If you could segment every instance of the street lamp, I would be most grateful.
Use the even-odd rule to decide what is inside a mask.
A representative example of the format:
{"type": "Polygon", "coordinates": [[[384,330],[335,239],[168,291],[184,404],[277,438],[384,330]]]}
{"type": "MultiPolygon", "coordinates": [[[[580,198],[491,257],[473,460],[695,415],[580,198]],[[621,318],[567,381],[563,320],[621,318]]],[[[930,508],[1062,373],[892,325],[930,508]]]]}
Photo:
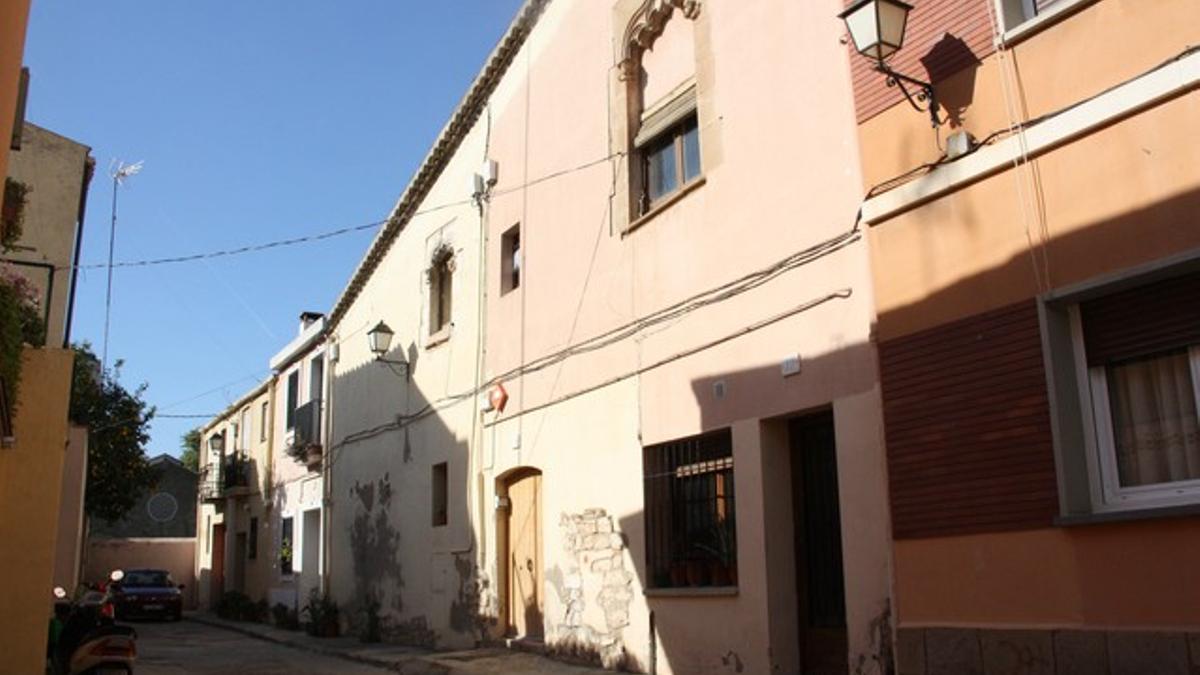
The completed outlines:
{"type": "Polygon", "coordinates": [[[367,332],[367,336],[370,350],[375,354],[375,360],[387,364],[401,366],[405,368],[406,378],[408,373],[408,363],[402,359],[392,360],[385,358],[389,350],[394,331],[382,320],[367,332]]]}
{"type": "Polygon", "coordinates": [[[218,433],[210,437],[208,443],[210,450],[213,454],[222,454],[224,449],[224,433],[218,433]]]}
{"type": "Polygon", "coordinates": [[[914,7],[900,0],[858,0],[839,15],[846,25],[857,51],[863,56],[874,61],[874,70],[886,76],[887,86],[898,86],[905,98],[917,111],[929,112],[934,128],[941,124],[934,88],[930,83],[904,75],[893,70],[885,62],[902,47],[909,13],[914,7]],[[916,86],[920,90],[912,94],[904,84],[916,86]]]}

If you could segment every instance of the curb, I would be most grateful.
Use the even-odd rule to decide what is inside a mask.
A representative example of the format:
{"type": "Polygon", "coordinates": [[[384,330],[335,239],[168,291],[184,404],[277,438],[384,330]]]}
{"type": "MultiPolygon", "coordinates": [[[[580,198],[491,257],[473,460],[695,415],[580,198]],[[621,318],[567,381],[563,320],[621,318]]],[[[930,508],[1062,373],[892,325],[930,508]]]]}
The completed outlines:
{"type": "Polygon", "coordinates": [[[287,647],[321,655],[385,669],[407,675],[443,675],[450,672],[449,668],[439,663],[429,661],[422,657],[417,656],[402,660],[384,660],[319,646],[304,640],[288,640],[263,632],[240,626],[235,623],[215,620],[202,615],[184,615],[184,620],[241,634],[253,638],[287,647]]]}

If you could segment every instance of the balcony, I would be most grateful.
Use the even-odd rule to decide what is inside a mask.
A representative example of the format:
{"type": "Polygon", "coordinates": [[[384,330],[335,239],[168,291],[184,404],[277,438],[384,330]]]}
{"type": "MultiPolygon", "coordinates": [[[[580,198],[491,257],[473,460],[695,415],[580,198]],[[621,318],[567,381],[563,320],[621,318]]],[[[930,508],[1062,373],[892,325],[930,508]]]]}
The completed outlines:
{"type": "Polygon", "coordinates": [[[296,409],[294,420],[293,439],[287,450],[288,454],[296,461],[306,465],[309,470],[318,470],[321,464],[323,453],[321,434],[321,399],[314,399],[296,409]]]}
{"type": "Polygon", "coordinates": [[[233,455],[225,460],[223,464],[221,484],[224,496],[230,497],[248,494],[251,492],[251,466],[249,460],[239,455],[233,455]]]}
{"type": "Polygon", "coordinates": [[[198,493],[201,501],[208,502],[217,502],[223,500],[224,496],[221,481],[221,473],[219,465],[211,464],[205,467],[200,473],[198,481],[198,493]]]}

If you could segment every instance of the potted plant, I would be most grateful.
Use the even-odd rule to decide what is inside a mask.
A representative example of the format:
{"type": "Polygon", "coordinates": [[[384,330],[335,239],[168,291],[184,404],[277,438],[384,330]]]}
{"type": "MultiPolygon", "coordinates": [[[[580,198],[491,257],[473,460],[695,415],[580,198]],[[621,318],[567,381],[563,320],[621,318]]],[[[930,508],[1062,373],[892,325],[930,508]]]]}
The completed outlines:
{"type": "Polygon", "coordinates": [[[715,586],[737,586],[736,542],[730,525],[725,523],[718,523],[710,528],[705,538],[695,546],[709,556],[709,572],[711,584],[715,586]]]}
{"type": "Polygon", "coordinates": [[[326,594],[322,595],[315,588],[310,591],[309,599],[301,613],[309,618],[306,624],[307,632],[314,637],[337,637],[339,632],[339,611],[336,603],[326,594]]]}
{"type": "Polygon", "coordinates": [[[304,462],[310,470],[314,469],[319,466],[322,460],[323,453],[320,445],[310,445],[305,449],[304,462]]]}

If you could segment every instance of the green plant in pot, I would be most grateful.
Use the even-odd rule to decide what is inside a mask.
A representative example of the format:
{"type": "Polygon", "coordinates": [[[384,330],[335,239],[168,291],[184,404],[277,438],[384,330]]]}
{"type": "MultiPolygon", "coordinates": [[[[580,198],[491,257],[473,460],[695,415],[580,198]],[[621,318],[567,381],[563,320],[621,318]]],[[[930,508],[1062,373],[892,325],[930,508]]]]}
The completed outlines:
{"type": "Polygon", "coordinates": [[[713,586],[737,586],[737,579],[736,540],[731,523],[717,523],[710,528],[695,547],[707,554],[709,579],[713,586]]]}
{"type": "Polygon", "coordinates": [[[309,599],[300,613],[307,617],[306,626],[307,632],[314,637],[337,637],[339,632],[339,611],[336,602],[331,599],[328,594],[320,594],[317,589],[311,589],[309,599]]]}

